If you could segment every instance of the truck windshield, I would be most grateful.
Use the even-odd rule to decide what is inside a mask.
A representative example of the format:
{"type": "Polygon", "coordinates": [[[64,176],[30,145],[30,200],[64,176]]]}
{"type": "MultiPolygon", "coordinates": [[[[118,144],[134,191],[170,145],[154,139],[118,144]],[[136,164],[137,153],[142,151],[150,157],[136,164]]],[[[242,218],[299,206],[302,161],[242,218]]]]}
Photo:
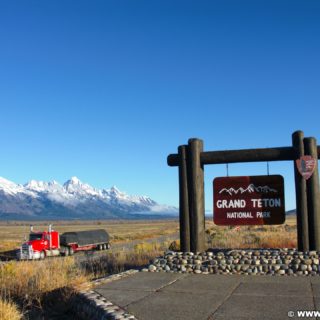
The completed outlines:
{"type": "Polygon", "coordinates": [[[37,233],[33,233],[29,235],[29,239],[30,241],[35,240],[41,240],[42,238],[42,233],[36,234],[37,233]]]}

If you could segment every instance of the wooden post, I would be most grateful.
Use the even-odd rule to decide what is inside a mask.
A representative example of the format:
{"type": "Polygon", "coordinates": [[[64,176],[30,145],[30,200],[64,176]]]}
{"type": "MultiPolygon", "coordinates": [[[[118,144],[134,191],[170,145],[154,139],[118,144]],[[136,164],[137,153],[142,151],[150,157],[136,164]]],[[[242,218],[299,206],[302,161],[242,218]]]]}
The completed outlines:
{"type": "Polygon", "coordinates": [[[187,146],[183,145],[178,147],[179,161],[179,209],[180,231],[180,251],[185,252],[190,252],[190,234],[189,211],[188,191],[187,174],[187,146]]]}
{"type": "Polygon", "coordinates": [[[311,155],[316,161],[316,166],[312,176],[308,179],[306,184],[307,186],[308,215],[309,223],[309,232],[310,246],[310,250],[320,250],[320,204],[319,183],[318,162],[318,158],[317,147],[315,138],[304,138],[304,146],[306,155],[311,155]]]}
{"type": "Polygon", "coordinates": [[[304,133],[301,131],[297,131],[292,134],[292,144],[295,152],[294,163],[295,186],[296,200],[296,206],[297,226],[297,230],[298,250],[303,251],[309,251],[309,243],[308,220],[307,202],[306,185],[306,181],[299,172],[297,168],[296,159],[298,159],[302,156],[304,156],[304,147],[303,143],[304,133]]]}
{"type": "Polygon", "coordinates": [[[205,229],[204,196],[204,171],[203,166],[201,163],[200,156],[203,149],[203,141],[198,139],[189,139],[188,144],[188,180],[189,202],[190,224],[190,248],[192,252],[200,252],[205,250],[205,229]]]}

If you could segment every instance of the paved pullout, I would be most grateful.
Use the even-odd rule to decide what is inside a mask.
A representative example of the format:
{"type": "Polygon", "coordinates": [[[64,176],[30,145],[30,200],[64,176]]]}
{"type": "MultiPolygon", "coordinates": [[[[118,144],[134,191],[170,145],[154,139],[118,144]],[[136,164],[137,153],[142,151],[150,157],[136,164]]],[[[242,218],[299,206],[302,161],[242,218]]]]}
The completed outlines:
{"type": "MultiPolygon", "coordinates": [[[[205,275],[170,273],[160,273],[140,272],[128,277],[98,286],[94,290],[113,303],[123,308],[141,320],[183,320],[211,320],[215,319],[220,320],[235,319],[244,320],[257,319],[262,320],[289,319],[288,312],[293,311],[294,315],[291,319],[297,319],[297,310],[320,310],[320,277],[266,276],[220,275],[205,275]]],[[[308,319],[316,319],[309,316],[308,319]]]]}

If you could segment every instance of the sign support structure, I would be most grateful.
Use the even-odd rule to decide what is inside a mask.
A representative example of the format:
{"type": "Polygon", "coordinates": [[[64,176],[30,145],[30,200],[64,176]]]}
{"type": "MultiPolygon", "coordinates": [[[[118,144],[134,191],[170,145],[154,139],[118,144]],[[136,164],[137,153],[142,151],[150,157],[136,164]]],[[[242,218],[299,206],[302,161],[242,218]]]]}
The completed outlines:
{"type": "Polygon", "coordinates": [[[297,211],[297,227],[298,247],[299,251],[320,250],[320,201],[318,167],[318,159],[320,155],[320,146],[317,146],[315,138],[304,138],[303,131],[297,131],[292,134],[292,147],[287,147],[218,151],[203,152],[203,141],[195,138],[188,141],[188,145],[183,145],[178,148],[178,154],[170,154],[167,159],[168,166],[179,166],[179,191],[180,235],[181,251],[186,251],[199,252],[205,250],[204,187],[204,165],[209,164],[252,162],[289,161],[293,161],[294,165],[297,211]],[[316,167],[311,177],[306,181],[300,174],[297,165],[295,161],[306,155],[309,155],[316,160],[316,167]]]}
{"type": "Polygon", "coordinates": [[[205,217],[204,213],[205,209],[204,204],[204,169],[200,159],[201,152],[203,152],[203,141],[198,139],[190,139],[188,145],[188,158],[189,160],[187,165],[188,169],[188,177],[189,199],[189,206],[190,228],[190,248],[192,252],[197,252],[204,251],[205,247],[205,217]]]}
{"type": "Polygon", "coordinates": [[[182,251],[186,252],[190,252],[190,227],[189,208],[187,176],[187,146],[183,145],[178,147],[178,152],[180,161],[179,166],[179,210],[180,232],[180,246],[182,251]]]}
{"type": "Polygon", "coordinates": [[[303,144],[304,135],[302,131],[297,131],[292,134],[292,143],[295,154],[294,167],[295,183],[296,205],[297,231],[297,238],[298,246],[299,250],[304,251],[309,251],[309,240],[308,221],[307,198],[306,185],[306,181],[299,172],[297,167],[296,160],[304,156],[304,142],[303,144]]]}
{"type": "Polygon", "coordinates": [[[312,156],[312,158],[316,160],[316,164],[312,176],[306,181],[307,187],[307,204],[309,224],[309,244],[310,250],[319,250],[320,246],[320,208],[319,185],[318,162],[318,158],[317,147],[315,138],[304,138],[304,142],[305,154],[312,156]]]}

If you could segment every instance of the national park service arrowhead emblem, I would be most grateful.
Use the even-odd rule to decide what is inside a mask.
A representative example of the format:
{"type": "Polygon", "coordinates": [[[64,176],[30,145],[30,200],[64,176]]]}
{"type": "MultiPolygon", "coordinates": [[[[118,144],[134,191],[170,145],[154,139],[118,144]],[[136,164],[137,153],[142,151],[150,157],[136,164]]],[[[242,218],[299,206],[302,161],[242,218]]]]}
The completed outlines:
{"type": "Polygon", "coordinates": [[[296,160],[296,163],[298,170],[303,177],[304,179],[308,180],[312,175],[315,169],[316,165],[316,161],[312,156],[308,155],[307,156],[303,156],[296,160]]]}

